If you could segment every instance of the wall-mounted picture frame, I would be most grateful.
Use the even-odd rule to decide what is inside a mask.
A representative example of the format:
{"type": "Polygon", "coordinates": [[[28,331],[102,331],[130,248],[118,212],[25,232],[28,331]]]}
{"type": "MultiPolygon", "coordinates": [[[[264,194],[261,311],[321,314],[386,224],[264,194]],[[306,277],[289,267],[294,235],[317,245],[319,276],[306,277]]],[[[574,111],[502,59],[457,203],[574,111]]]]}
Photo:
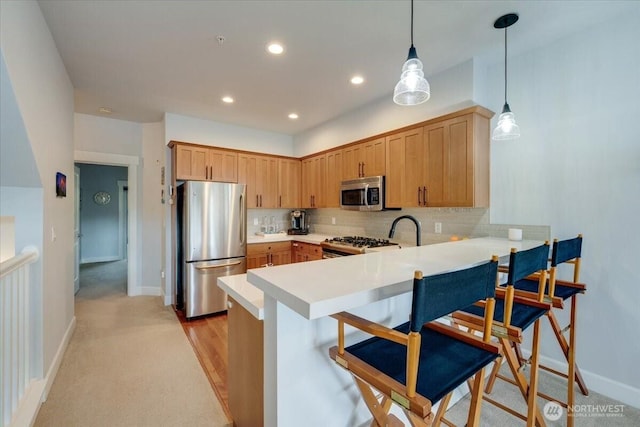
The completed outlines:
{"type": "Polygon", "coordinates": [[[63,174],[57,171],[56,176],[56,196],[59,197],[66,197],[66,175],[63,174]]]}

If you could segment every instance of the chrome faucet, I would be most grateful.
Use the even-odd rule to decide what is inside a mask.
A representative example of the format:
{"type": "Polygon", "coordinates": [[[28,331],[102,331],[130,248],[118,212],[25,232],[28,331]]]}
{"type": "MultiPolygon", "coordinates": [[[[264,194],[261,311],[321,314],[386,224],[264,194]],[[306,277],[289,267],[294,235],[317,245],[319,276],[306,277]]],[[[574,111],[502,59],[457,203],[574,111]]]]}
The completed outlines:
{"type": "Polygon", "coordinates": [[[394,236],[396,224],[403,219],[409,219],[415,224],[416,228],[416,246],[421,246],[421,228],[420,224],[416,218],[410,215],[403,215],[396,218],[393,222],[388,237],[391,238],[394,236]]]}

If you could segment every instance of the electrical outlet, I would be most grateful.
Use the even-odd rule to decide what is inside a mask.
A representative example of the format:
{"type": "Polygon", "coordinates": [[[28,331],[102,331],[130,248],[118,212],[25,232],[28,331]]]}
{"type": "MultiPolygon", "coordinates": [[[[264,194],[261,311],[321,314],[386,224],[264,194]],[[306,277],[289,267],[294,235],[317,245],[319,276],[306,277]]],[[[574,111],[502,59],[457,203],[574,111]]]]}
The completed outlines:
{"type": "Polygon", "coordinates": [[[253,225],[255,226],[259,225],[258,219],[257,217],[253,219],[253,225]]]}
{"type": "Polygon", "coordinates": [[[331,222],[332,220],[332,225],[335,225],[336,223],[336,218],[334,217],[332,217],[331,222]]]}
{"type": "Polygon", "coordinates": [[[165,272],[163,271],[161,271],[161,278],[164,279],[165,277],[165,272]]]}
{"type": "Polygon", "coordinates": [[[442,232],[442,223],[440,222],[436,222],[435,225],[435,230],[434,230],[436,234],[441,234],[442,232]]]}

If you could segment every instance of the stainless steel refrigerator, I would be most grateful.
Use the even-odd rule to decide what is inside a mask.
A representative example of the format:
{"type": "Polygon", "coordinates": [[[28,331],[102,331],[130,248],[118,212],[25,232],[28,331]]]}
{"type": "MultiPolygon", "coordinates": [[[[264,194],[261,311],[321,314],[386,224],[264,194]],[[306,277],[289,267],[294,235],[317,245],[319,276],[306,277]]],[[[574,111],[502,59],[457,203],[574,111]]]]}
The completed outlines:
{"type": "Polygon", "coordinates": [[[187,181],[178,187],[177,194],[178,241],[175,298],[176,308],[182,310],[187,318],[214,313],[226,310],[226,293],[217,286],[217,277],[246,273],[246,219],[245,184],[193,181],[187,181]]]}

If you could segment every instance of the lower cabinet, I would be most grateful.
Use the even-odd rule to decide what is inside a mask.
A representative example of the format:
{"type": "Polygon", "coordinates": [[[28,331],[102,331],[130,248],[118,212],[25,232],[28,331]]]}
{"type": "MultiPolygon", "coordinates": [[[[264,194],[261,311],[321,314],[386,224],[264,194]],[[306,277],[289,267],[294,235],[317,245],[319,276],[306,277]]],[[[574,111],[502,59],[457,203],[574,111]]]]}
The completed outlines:
{"type": "Polygon", "coordinates": [[[257,319],[249,312],[232,298],[229,297],[227,314],[228,326],[228,402],[230,411],[233,418],[233,425],[237,427],[245,427],[263,426],[263,380],[264,376],[263,353],[263,321],[257,319]]]}
{"type": "Polygon", "coordinates": [[[288,240],[284,242],[262,243],[247,244],[247,269],[269,266],[281,265],[291,263],[291,244],[288,240]]]}
{"type": "Polygon", "coordinates": [[[295,241],[291,243],[292,249],[292,262],[304,262],[309,261],[318,260],[322,259],[322,249],[320,245],[302,242],[295,241]]]}

